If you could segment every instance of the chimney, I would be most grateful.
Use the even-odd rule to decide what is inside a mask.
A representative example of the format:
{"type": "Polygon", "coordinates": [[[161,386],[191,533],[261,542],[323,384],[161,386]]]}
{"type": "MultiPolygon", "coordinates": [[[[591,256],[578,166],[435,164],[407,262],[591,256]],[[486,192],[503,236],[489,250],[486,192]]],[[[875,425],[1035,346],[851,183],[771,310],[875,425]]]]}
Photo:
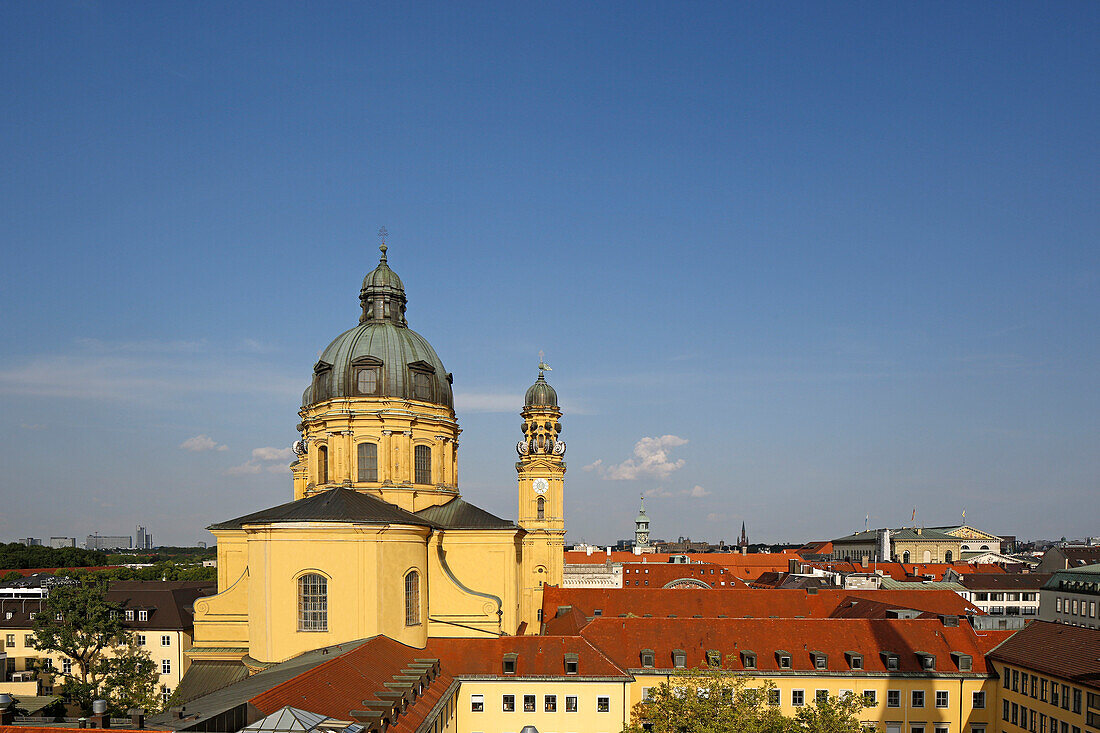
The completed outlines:
{"type": "Polygon", "coordinates": [[[92,708],[93,714],[89,720],[91,728],[110,729],[110,715],[107,709],[107,702],[101,699],[93,700],[92,708]]]}
{"type": "Polygon", "coordinates": [[[800,570],[799,564],[797,559],[791,558],[788,563],[788,574],[798,574],[800,570]]]}
{"type": "Polygon", "coordinates": [[[863,568],[867,568],[869,563],[867,555],[863,555],[861,559],[861,564],[863,568]]]}
{"type": "Polygon", "coordinates": [[[10,694],[5,693],[0,695],[0,725],[10,726],[14,724],[15,713],[14,700],[10,694]]]}
{"type": "Polygon", "coordinates": [[[131,727],[137,730],[143,730],[144,728],[145,708],[132,708],[128,710],[131,720],[131,727]]]}

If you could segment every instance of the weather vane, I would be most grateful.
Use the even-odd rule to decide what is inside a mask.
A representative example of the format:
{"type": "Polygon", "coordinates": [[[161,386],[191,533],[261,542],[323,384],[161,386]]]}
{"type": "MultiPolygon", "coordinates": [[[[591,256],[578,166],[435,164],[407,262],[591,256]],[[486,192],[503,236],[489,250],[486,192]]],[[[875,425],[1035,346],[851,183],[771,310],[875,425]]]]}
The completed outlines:
{"type": "Polygon", "coordinates": [[[382,260],[385,261],[386,259],[386,252],[388,248],[386,244],[386,237],[388,236],[388,232],[385,226],[382,226],[378,231],[378,237],[380,238],[381,242],[379,249],[382,253],[382,260]]]}
{"type": "Polygon", "coordinates": [[[538,367],[540,371],[540,376],[542,376],[543,371],[552,371],[551,367],[545,363],[544,358],[544,352],[540,349],[539,356],[539,363],[538,367]]]}

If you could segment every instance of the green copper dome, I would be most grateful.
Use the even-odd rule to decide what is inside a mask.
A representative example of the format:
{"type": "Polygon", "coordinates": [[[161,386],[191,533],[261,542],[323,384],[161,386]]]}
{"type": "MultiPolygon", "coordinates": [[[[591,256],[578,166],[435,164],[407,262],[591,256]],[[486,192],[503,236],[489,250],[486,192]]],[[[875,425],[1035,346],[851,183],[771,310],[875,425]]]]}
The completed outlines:
{"type": "Polygon", "coordinates": [[[452,378],[428,341],[407,326],[405,316],[406,298],[402,281],[388,265],[384,244],[379,265],[364,278],[360,296],[362,311],[359,325],[341,334],[325,348],[314,368],[313,382],[303,395],[303,406],[307,407],[329,399],[363,397],[384,397],[418,400],[453,408],[452,378]]]}
{"type": "Polygon", "coordinates": [[[543,373],[541,371],[537,380],[527,391],[525,397],[525,407],[557,407],[558,401],[556,391],[546,382],[543,373]]]}

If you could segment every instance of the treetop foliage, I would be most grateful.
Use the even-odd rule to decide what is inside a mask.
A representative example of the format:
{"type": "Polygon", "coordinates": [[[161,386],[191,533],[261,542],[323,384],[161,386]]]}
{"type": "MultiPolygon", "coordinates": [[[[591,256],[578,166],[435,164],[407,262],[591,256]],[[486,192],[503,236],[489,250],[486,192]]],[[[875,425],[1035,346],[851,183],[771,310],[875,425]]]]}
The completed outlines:
{"type": "Polygon", "coordinates": [[[17,542],[0,544],[0,569],[57,568],[102,566],[107,564],[107,554],[100,551],[92,551],[74,547],[56,548],[41,546],[27,546],[17,542]]]}

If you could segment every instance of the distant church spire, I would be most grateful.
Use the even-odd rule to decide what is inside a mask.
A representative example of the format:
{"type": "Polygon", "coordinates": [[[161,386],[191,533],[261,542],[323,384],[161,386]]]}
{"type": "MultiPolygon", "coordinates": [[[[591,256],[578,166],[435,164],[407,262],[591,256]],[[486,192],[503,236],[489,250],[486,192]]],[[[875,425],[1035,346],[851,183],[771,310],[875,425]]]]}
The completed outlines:
{"type": "Polygon", "coordinates": [[[636,527],[635,532],[635,546],[639,548],[647,548],[650,546],[649,533],[649,520],[644,507],[644,495],[641,499],[640,509],[635,522],[636,527]]]}
{"type": "Polygon", "coordinates": [[[743,548],[748,548],[748,542],[745,522],[743,521],[742,525],[741,534],[739,542],[739,546],[743,548]]]}

